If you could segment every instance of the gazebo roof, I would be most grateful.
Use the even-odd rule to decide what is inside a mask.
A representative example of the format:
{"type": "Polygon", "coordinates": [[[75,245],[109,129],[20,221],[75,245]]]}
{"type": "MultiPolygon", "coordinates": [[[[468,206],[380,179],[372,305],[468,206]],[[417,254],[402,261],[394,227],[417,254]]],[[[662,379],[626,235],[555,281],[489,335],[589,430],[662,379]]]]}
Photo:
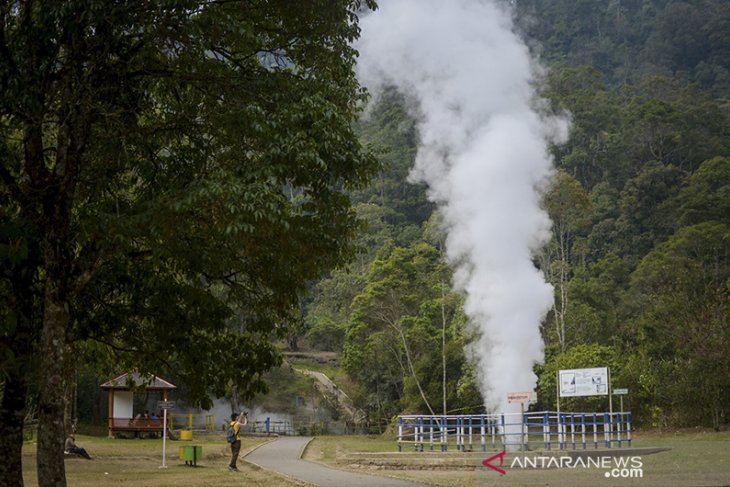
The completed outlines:
{"type": "Polygon", "coordinates": [[[103,389],[128,390],[134,387],[141,387],[149,391],[154,391],[171,390],[176,389],[176,386],[159,377],[152,375],[144,375],[137,372],[131,372],[119,376],[104,383],[99,386],[103,389]]]}

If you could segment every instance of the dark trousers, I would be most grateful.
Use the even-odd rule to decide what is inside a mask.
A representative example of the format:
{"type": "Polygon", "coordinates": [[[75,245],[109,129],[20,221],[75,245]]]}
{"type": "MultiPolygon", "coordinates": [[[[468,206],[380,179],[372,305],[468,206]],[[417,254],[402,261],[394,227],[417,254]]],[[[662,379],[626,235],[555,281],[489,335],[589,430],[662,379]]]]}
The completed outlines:
{"type": "Polygon", "coordinates": [[[71,453],[82,456],[88,459],[90,459],[90,455],[88,454],[84,448],[76,447],[72,448],[71,447],[68,451],[71,453]]]}
{"type": "Polygon", "coordinates": [[[236,463],[241,449],[241,444],[243,443],[239,440],[237,440],[232,443],[231,444],[231,452],[232,456],[230,465],[228,466],[235,468],[237,467],[236,463]]]}

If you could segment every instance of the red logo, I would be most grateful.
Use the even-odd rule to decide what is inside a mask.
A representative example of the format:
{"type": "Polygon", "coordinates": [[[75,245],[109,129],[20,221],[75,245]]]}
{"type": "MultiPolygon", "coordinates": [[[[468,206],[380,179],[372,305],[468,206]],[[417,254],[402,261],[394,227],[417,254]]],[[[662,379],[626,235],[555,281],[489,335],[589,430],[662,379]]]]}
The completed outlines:
{"type": "Polygon", "coordinates": [[[494,470],[502,475],[506,475],[506,471],[500,467],[504,464],[504,458],[506,451],[503,451],[490,457],[482,461],[483,465],[490,468],[494,470]],[[499,467],[491,464],[491,462],[498,458],[499,460],[499,467]]]}

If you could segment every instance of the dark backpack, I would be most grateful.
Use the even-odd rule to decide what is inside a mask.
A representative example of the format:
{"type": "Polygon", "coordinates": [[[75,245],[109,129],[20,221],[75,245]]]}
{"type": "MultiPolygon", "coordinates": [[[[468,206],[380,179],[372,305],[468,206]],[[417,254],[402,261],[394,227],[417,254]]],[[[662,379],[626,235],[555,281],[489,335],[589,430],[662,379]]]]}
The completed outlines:
{"type": "Polygon", "coordinates": [[[236,441],[236,432],[234,428],[234,425],[231,425],[227,431],[227,441],[228,443],[232,443],[236,441]]]}

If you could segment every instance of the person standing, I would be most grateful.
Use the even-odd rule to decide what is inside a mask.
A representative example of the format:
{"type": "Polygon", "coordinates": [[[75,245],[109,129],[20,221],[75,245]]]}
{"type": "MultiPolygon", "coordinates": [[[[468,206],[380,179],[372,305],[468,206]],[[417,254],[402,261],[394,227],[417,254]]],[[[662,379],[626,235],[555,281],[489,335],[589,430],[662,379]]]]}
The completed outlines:
{"type": "Polygon", "coordinates": [[[228,468],[229,471],[238,471],[237,466],[237,461],[242,445],[240,436],[241,432],[241,428],[247,424],[247,412],[243,411],[238,416],[234,413],[231,414],[230,428],[232,428],[234,437],[231,443],[231,461],[228,468]]]}

